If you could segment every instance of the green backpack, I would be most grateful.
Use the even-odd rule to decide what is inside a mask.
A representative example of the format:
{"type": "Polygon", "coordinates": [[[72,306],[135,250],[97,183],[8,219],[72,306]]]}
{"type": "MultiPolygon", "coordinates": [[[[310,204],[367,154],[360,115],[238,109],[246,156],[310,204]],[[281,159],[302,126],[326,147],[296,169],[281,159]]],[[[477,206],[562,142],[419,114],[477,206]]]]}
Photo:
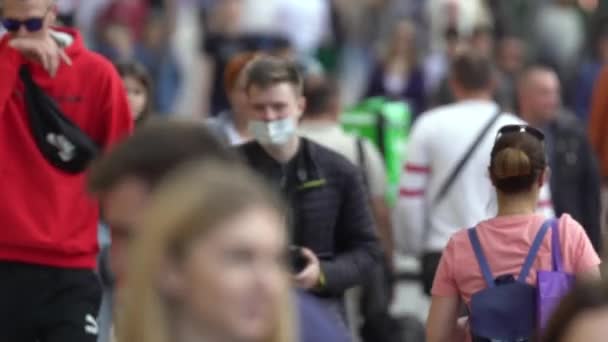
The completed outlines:
{"type": "Polygon", "coordinates": [[[386,165],[388,186],[387,193],[387,200],[392,207],[397,199],[400,179],[402,172],[406,144],[411,123],[412,114],[409,105],[404,102],[390,101],[382,97],[371,97],[341,114],[341,122],[343,129],[347,132],[371,141],[377,146],[383,157],[386,165]]]}

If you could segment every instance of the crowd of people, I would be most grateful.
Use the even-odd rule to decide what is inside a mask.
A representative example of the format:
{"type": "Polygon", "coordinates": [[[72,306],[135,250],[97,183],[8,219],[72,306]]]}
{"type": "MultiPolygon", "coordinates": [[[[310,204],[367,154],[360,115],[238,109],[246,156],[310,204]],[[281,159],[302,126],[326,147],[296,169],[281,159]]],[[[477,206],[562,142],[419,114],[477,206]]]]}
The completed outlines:
{"type": "Polygon", "coordinates": [[[97,342],[226,342],[603,341],[607,324],[608,285],[600,277],[608,201],[608,65],[608,30],[603,16],[608,10],[603,2],[587,0],[496,1],[488,0],[305,0],[154,0],[0,0],[0,200],[0,333],[0,341],[97,342]],[[414,277],[431,302],[426,325],[393,313],[401,256],[416,259],[421,271],[414,277]],[[387,129],[395,129],[394,105],[398,103],[404,140],[395,148],[401,168],[396,197],[392,198],[387,129]],[[374,118],[358,135],[345,128],[342,114],[371,98],[374,118]]]}

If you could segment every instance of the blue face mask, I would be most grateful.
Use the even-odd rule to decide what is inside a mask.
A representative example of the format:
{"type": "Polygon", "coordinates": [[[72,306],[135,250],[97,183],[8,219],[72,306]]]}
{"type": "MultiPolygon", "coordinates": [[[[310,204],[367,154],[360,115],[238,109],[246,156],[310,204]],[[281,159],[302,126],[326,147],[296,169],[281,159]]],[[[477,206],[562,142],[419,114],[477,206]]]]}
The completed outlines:
{"type": "Polygon", "coordinates": [[[286,144],[295,135],[296,129],[295,119],[291,117],[286,117],[286,118],[273,121],[265,121],[253,120],[249,122],[248,130],[261,145],[271,145],[280,146],[286,144]]]}

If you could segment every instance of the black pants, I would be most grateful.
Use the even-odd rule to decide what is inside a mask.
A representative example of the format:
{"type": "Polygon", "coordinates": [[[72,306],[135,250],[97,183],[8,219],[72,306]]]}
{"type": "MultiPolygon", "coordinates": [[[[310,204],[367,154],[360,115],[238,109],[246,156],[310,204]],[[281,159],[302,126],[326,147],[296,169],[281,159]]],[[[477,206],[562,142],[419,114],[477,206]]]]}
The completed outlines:
{"type": "Polygon", "coordinates": [[[360,303],[363,324],[360,330],[361,337],[363,341],[368,342],[382,341],[383,342],[395,342],[402,341],[400,334],[398,323],[390,314],[390,306],[392,299],[392,293],[394,284],[392,275],[386,262],[375,265],[373,270],[366,276],[367,280],[362,289],[362,295],[360,303]]]}
{"type": "Polygon", "coordinates": [[[101,294],[101,288],[96,274],[90,270],[68,269],[8,262],[0,262],[0,341],[31,342],[93,342],[97,340],[98,328],[96,319],[99,309],[101,294]]]}
{"type": "Polygon", "coordinates": [[[441,258],[442,254],[441,252],[427,252],[423,254],[421,261],[421,277],[424,293],[429,296],[431,296],[431,291],[435,275],[441,258]]]}

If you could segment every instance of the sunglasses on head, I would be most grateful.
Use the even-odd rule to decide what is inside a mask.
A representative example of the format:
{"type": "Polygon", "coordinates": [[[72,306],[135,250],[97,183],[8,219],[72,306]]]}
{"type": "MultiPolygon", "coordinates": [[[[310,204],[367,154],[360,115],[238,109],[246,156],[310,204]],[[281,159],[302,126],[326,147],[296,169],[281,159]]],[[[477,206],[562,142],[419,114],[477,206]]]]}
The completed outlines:
{"type": "Polygon", "coordinates": [[[536,138],[543,143],[544,139],[544,134],[539,130],[530,126],[526,125],[507,125],[500,128],[496,137],[497,141],[502,135],[512,133],[526,133],[536,138]]]}
{"type": "Polygon", "coordinates": [[[20,20],[8,18],[2,18],[2,24],[8,32],[17,32],[23,25],[28,32],[36,32],[41,30],[43,26],[45,18],[50,11],[51,7],[49,7],[43,16],[30,18],[24,20],[20,20]]]}

